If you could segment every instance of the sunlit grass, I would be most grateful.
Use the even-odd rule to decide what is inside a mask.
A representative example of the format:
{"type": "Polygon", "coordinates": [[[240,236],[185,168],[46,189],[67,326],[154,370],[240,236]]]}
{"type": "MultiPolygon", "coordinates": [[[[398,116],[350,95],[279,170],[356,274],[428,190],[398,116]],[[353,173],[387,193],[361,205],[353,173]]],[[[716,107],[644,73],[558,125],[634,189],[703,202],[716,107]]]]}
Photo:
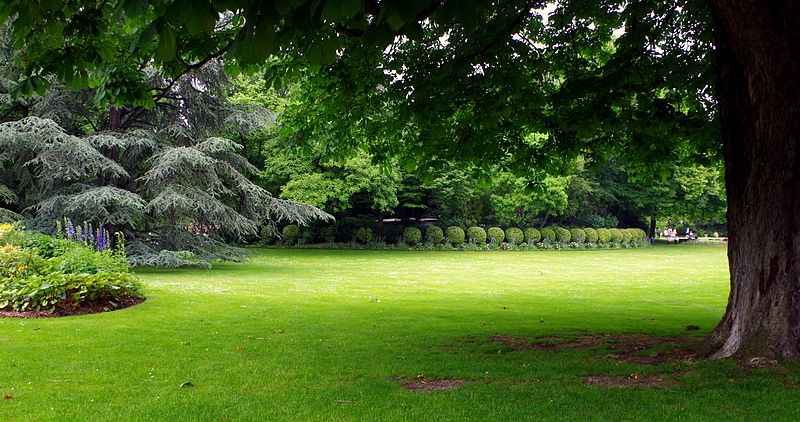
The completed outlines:
{"type": "Polygon", "coordinates": [[[735,420],[795,420],[800,416],[796,404],[797,388],[784,385],[798,380],[797,369],[774,369],[746,370],[729,361],[702,362],[692,365],[648,367],[599,360],[607,350],[497,351],[483,341],[495,334],[530,337],[588,333],[643,333],[660,336],[685,335],[686,325],[699,325],[698,337],[710,331],[722,315],[727,298],[728,274],[724,248],[668,246],[638,250],[567,252],[407,252],[312,250],[270,250],[257,252],[247,264],[222,264],[211,270],[140,270],[147,287],[148,301],[136,307],[110,313],[53,320],[0,320],[0,395],[14,395],[0,402],[0,420],[254,420],[324,421],[333,420],[735,420]],[[679,386],[668,389],[610,389],[583,386],[582,376],[592,374],[666,373],[679,370],[684,373],[679,386]],[[452,390],[423,393],[403,390],[392,377],[415,377],[421,373],[430,378],[535,381],[519,383],[473,383],[452,390]]]}

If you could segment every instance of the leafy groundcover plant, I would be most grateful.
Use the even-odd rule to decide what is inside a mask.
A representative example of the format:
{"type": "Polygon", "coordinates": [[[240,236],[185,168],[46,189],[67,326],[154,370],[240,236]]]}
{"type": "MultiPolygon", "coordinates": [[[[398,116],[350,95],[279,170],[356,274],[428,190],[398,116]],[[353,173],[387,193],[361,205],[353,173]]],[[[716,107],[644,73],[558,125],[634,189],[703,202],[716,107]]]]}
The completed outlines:
{"type": "Polygon", "coordinates": [[[129,271],[123,249],[97,251],[93,246],[64,239],[26,232],[13,225],[0,225],[0,311],[46,311],[50,313],[68,314],[90,303],[99,308],[95,311],[109,310],[139,302],[143,299],[141,283],[129,271]]]}

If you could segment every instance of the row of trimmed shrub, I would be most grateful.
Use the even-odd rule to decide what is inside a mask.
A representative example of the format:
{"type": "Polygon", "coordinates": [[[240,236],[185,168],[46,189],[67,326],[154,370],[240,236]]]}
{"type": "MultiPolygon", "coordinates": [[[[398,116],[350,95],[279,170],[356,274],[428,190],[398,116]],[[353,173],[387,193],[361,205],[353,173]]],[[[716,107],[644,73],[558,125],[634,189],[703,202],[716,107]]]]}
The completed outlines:
{"type": "MultiPolygon", "coordinates": [[[[646,234],[643,230],[636,228],[621,229],[617,228],[576,228],[570,229],[554,226],[540,229],[534,228],[528,228],[522,229],[515,227],[504,229],[497,227],[484,228],[476,226],[470,227],[465,231],[459,226],[451,226],[444,229],[437,226],[429,226],[425,228],[424,237],[421,229],[412,226],[403,228],[401,240],[406,244],[413,245],[424,243],[440,244],[445,243],[456,245],[467,243],[481,244],[492,243],[506,243],[519,244],[526,242],[544,242],[548,241],[566,243],[572,242],[581,243],[607,243],[637,243],[645,240],[646,234]]],[[[359,243],[366,244],[373,241],[373,230],[368,227],[359,227],[354,231],[353,240],[359,243]]],[[[288,225],[283,228],[282,233],[286,243],[293,244],[300,235],[300,228],[295,225],[288,225]]]]}

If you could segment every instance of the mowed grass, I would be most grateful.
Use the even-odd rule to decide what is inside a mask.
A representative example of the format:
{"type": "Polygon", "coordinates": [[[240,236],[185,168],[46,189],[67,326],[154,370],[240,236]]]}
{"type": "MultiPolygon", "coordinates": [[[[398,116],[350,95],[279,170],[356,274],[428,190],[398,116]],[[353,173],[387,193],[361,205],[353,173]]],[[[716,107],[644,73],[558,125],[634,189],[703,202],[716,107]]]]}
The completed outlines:
{"type": "Polygon", "coordinates": [[[686,325],[699,325],[698,338],[710,331],[723,314],[728,292],[726,249],[717,247],[665,246],[646,249],[574,252],[409,252],[318,250],[258,250],[246,264],[220,264],[212,270],[142,270],[138,273],[147,286],[148,301],[133,308],[89,316],[34,320],[0,319],[0,394],[14,397],[0,400],[0,421],[129,421],[251,420],[256,421],[328,421],[675,420],[798,420],[798,367],[790,363],[778,368],[746,369],[729,360],[642,366],[602,359],[611,352],[604,347],[591,349],[515,350],[487,341],[496,334],[523,337],[640,333],[656,336],[686,335],[686,325]],[[633,375],[662,374],[680,381],[667,388],[609,388],[584,386],[583,375],[633,375]],[[405,390],[393,377],[415,378],[422,373],[425,377],[517,382],[476,382],[445,391],[422,392],[405,390]]]}

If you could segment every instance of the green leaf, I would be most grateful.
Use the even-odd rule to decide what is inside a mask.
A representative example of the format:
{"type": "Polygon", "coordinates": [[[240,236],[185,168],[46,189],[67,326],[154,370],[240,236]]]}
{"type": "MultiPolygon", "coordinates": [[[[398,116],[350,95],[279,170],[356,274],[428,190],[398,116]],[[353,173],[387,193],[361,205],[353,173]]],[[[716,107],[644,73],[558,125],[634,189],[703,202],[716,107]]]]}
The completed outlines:
{"type": "Polygon", "coordinates": [[[59,10],[63,7],[63,3],[59,0],[40,0],[40,3],[43,9],[46,10],[52,11],[59,10]]]}
{"type": "Polygon", "coordinates": [[[277,39],[274,27],[267,24],[261,23],[256,29],[252,42],[253,42],[254,56],[258,61],[262,61],[269,57],[272,54],[277,51],[277,39]]]}
{"type": "Polygon", "coordinates": [[[157,31],[155,25],[151,24],[144,29],[140,35],[137,42],[137,47],[141,48],[145,47],[151,43],[155,37],[157,31]]]}
{"type": "Polygon", "coordinates": [[[167,62],[175,60],[176,56],[176,39],[174,31],[168,26],[163,24],[158,27],[159,37],[158,45],[156,53],[158,57],[167,62]]]}
{"type": "Polygon", "coordinates": [[[413,21],[404,26],[404,34],[409,38],[413,40],[418,41],[423,38],[423,30],[419,22],[413,21]]]}
{"type": "Polygon", "coordinates": [[[342,22],[356,15],[361,9],[362,1],[358,0],[328,0],[322,10],[322,19],[327,21],[336,22],[342,22]]]}
{"type": "Polygon", "coordinates": [[[292,10],[304,4],[306,0],[277,0],[275,4],[275,8],[280,14],[285,15],[289,13],[292,10]]]}
{"type": "Polygon", "coordinates": [[[450,25],[454,21],[457,9],[459,8],[459,0],[447,0],[449,1],[444,1],[441,5],[436,11],[433,16],[436,22],[442,25],[450,25]]]}
{"type": "Polygon", "coordinates": [[[147,11],[149,7],[149,3],[148,0],[126,0],[121,3],[126,16],[131,18],[136,17],[143,16],[147,11]]]}
{"type": "Polygon", "coordinates": [[[202,33],[211,33],[213,30],[219,15],[210,4],[206,3],[203,5],[197,5],[193,7],[195,13],[187,13],[183,15],[186,28],[190,35],[196,36],[202,33]]]}
{"type": "Polygon", "coordinates": [[[368,47],[382,48],[390,44],[395,39],[394,31],[385,23],[379,23],[371,28],[364,34],[363,39],[364,44],[368,47]]]}
{"type": "Polygon", "coordinates": [[[396,10],[393,10],[386,13],[386,22],[392,29],[396,31],[403,27],[406,22],[396,10]]]}
{"type": "Polygon", "coordinates": [[[33,91],[40,95],[44,95],[50,87],[50,83],[44,77],[38,76],[30,78],[31,82],[33,91]]]}

